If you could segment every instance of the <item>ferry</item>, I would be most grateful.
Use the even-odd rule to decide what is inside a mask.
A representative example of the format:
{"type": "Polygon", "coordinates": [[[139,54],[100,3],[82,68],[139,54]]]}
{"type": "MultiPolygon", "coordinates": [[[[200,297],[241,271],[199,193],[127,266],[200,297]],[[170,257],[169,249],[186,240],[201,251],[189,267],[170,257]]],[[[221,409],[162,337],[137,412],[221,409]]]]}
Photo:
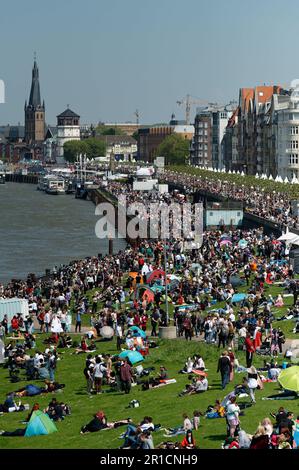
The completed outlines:
{"type": "Polygon", "coordinates": [[[56,195],[65,194],[66,190],[65,181],[65,179],[56,175],[47,175],[39,178],[37,189],[43,191],[44,191],[48,194],[56,195]]]}

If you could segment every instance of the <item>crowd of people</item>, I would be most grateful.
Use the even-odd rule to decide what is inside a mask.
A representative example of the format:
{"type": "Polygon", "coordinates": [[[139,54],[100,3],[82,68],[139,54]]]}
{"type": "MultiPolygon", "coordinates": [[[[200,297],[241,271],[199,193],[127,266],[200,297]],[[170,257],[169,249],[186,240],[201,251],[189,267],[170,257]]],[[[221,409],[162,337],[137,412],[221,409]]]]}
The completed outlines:
{"type": "MultiPolygon", "coordinates": [[[[293,296],[294,304],[287,316],[298,317],[297,302],[299,287],[289,262],[286,246],[258,229],[206,231],[200,249],[186,250],[182,239],[157,240],[141,239],[136,247],[129,247],[114,255],[90,257],[56,269],[48,278],[38,279],[32,274],[25,280],[13,280],[6,286],[0,285],[0,298],[4,299],[16,297],[28,299],[30,312],[27,318],[17,315],[9,322],[5,316],[1,325],[1,337],[6,340],[5,353],[12,381],[18,381],[16,371],[24,369],[29,380],[41,379],[49,381],[48,389],[55,392],[61,384],[56,384],[53,390],[60,348],[74,348],[76,353],[86,353],[84,372],[87,394],[102,394],[104,385],[129,395],[133,384],[141,384],[146,389],[160,385],[169,379],[166,368],[162,367],[156,377],[144,381],[126,358],[119,359],[119,353],[131,327],[136,327],[145,332],[151,329],[151,336],[157,336],[159,326],[167,326],[169,321],[165,307],[165,285],[167,281],[169,301],[174,305],[174,322],[178,336],[188,341],[200,336],[207,344],[214,344],[221,352],[217,367],[223,391],[232,382],[236,373],[243,371],[246,375],[242,384],[229,398],[224,407],[219,402],[206,413],[226,416],[229,438],[234,439],[235,446],[242,447],[239,429],[240,410],[237,403],[240,393],[248,394],[252,406],[256,401],[256,391],[263,386],[262,372],[266,373],[265,380],[277,380],[279,366],[274,362],[280,358],[285,338],[282,329],[273,326],[275,311],[284,305],[284,297],[279,293],[275,298],[267,294],[267,287],[274,284],[293,296]],[[117,352],[115,356],[98,354],[95,339],[104,327],[111,327],[116,338],[117,352]],[[48,334],[45,352],[31,352],[36,346],[34,332],[37,324],[41,333],[48,334]],[[263,371],[254,367],[256,355],[270,355],[273,361],[263,371]],[[70,335],[72,323],[82,340],[75,346],[70,335]],[[149,289],[157,287],[152,296],[140,294],[138,290],[142,285],[149,289]],[[82,332],[82,316],[89,314],[90,328],[82,332]],[[236,359],[236,350],[244,351],[244,367],[236,359]],[[162,273],[148,282],[148,277],[156,271],[162,273]],[[247,293],[239,293],[240,286],[246,286],[247,293]],[[164,271],[165,266],[172,277],[168,279],[164,271]],[[222,302],[222,308],[214,308],[218,302],[222,302]]],[[[151,449],[154,445],[152,434],[157,429],[149,416],[136,426],[128,419],[109,423],[103,411],[94,416],[91,422],[81,428],[81,434],[127,425],[123,447],[151,449]]],[[[190,382],[180,394],[181,397],[201,393],[208,393],[210,387],[205,367],[205,359],[198,355],[188,358],[181,372],[188,374],[190,382]]],[[[276,217],[276,221],[289,224],[290,210],[276,196],[272,196],[269,212],[263,213],[264,196],[248,194],[244,188],[236,198],[243,199],[249,205],[255,204],[255,211],[267,218],[276,217]]],[[[188,449],[196,446],[192,431],[198,428],[199,414],[191,421],[186,415],[183,426],[169,430],[166,435],[184,434],[184,439],[179,445],[188,449]]],[[[175,177],[178,183],[203,189],[201,180],[166,172],[166,178],[175,177]]],[[[62,416],[65,403],[55,404],[45,411],[52,417],[62,416]]],[[[268,445],[281,445],[284,433],[277,425],[276,441],[269,435],[268,445]]],[[[209,191],[214,192],[229,190],[221,183],[209,182],[209,191]]],[[[246,437],[252,449],[262,431],[263,422],[255,435],[246,437]]],[[[124,188],[117,183],[111,183],[109,189],[117,197],[124,188]]],[[[152,200],[170,202],[169,194],[152,200]]],[[[28,396],[28,387],[17,392],[19,396],[28,396]]],[[[137,196],[128,190],[124,192],[135,202],[137,196]]],[[[40,387],[36,394],[47,392],[47,388],[40,387]]],[[[292,440],[297,425],[294,421],[292,425],[292,440]]]]}

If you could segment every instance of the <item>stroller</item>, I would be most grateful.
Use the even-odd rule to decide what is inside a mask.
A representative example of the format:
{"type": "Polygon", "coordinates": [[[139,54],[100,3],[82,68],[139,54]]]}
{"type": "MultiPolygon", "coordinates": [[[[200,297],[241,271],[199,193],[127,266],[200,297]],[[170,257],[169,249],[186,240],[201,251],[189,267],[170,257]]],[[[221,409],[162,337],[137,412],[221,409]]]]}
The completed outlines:
{"type": "Polygon", "coordinates": [[[269,339],[265,339],[262,343],[262,344],[260,348],[261,349],[257,349],[256,352],[257,355],[266,356],[271,355],[271,350],[270,341],[269,339]]]}

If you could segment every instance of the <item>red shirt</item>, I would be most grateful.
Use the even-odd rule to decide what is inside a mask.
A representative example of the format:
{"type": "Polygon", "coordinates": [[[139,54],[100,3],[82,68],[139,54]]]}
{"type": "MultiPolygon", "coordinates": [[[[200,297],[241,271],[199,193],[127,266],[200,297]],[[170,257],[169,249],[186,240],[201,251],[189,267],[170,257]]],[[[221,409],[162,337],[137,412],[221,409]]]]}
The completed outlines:
{"type": "Polygon", "coordinates": [[[255,351],[254,345],[253,341],[249,338],[247,338],[246,337],[245,342],[246,351],[252,353],[255,351]]]}

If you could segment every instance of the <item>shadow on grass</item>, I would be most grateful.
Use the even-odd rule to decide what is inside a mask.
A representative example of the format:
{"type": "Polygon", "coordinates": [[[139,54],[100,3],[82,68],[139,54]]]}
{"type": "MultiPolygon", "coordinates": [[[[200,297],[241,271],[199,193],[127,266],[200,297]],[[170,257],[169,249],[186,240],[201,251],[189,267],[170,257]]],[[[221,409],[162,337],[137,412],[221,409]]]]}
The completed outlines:
{"type": "Polygon", "coordinates": [[[216,435],[209,435],[203,436],[204,441],[205,440],[208,439],[212,441],[219,441],[221,439],[223,442],[227,437],[227,435],[225,434],[218,434],[216,435]]]}

